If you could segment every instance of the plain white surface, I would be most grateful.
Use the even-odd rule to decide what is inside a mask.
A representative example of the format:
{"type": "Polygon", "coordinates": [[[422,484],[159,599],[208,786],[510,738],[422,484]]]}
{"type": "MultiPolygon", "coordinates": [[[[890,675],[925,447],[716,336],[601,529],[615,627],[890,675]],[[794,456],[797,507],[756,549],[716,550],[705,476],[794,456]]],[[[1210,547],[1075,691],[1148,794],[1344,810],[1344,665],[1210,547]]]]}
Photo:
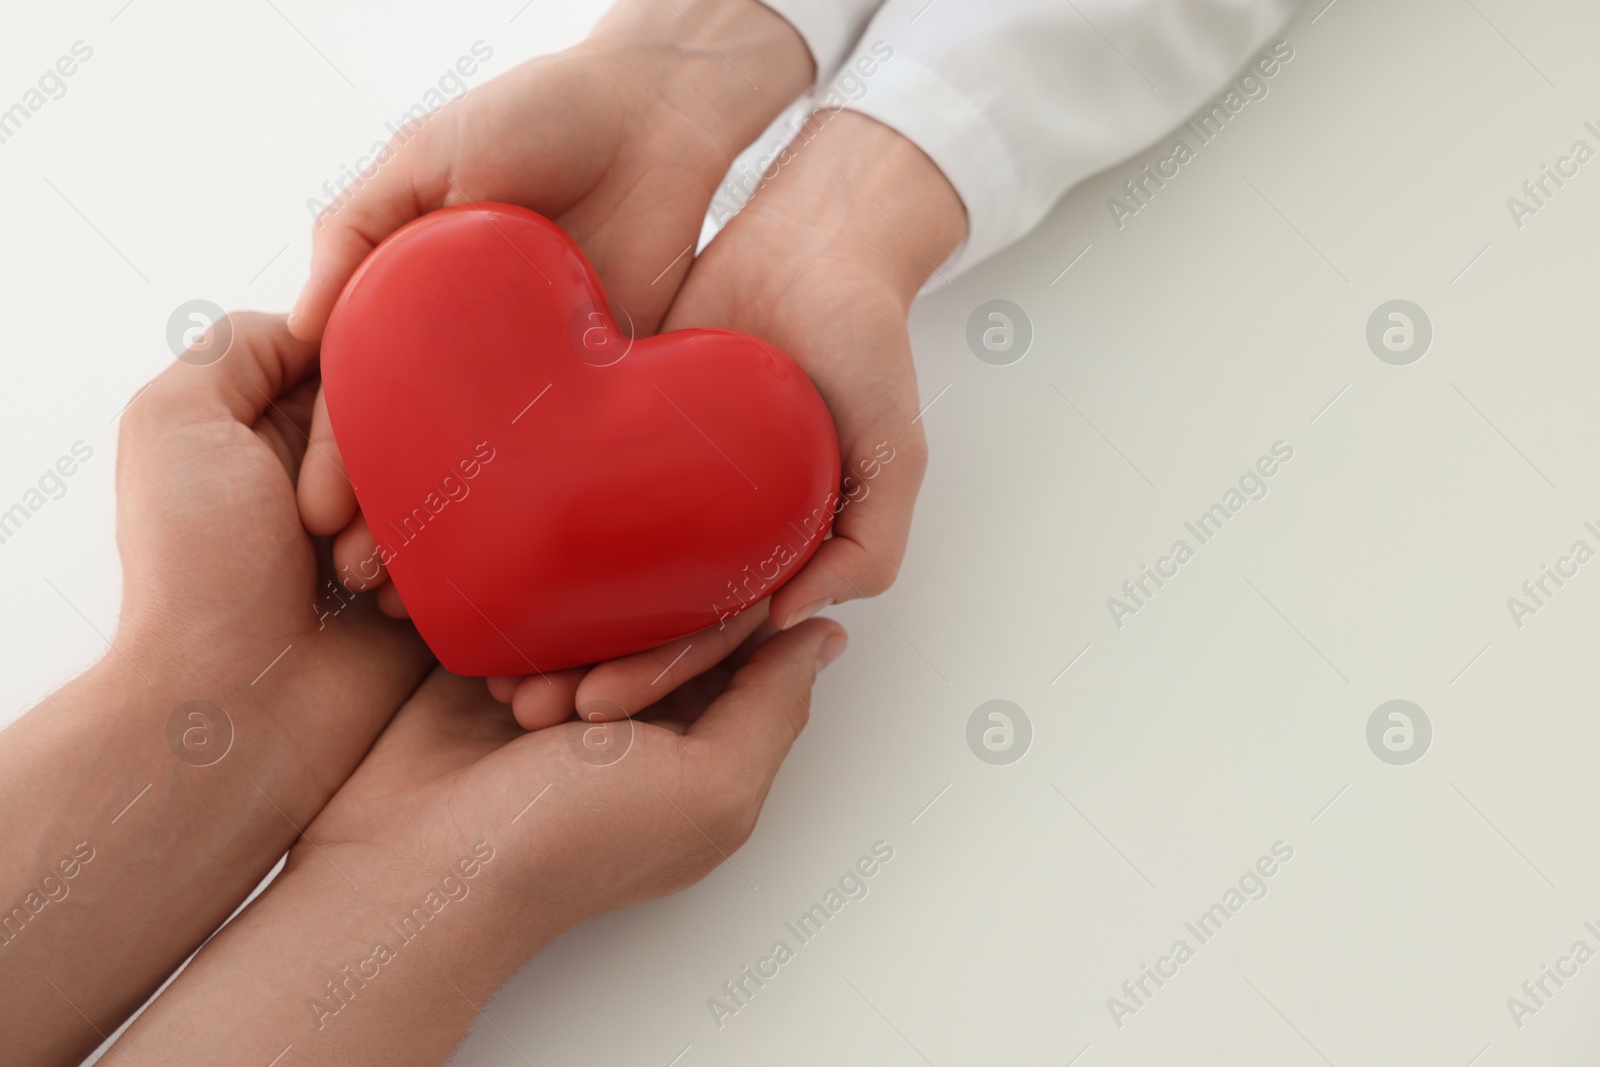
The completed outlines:
{"type": "MultiPolygon", "coordinates": [[[[1339,0],[1311,6],[1286,34],[1297,54],[1270,89],[1120,231],[1105,201],[1148,154],[1077,189],[1026,242],[918,304],[912,323],[933,458],[907,563],[893,591],[837,610],[854,644],[821,681],[812,722],[779,778],[751,843],[696,889],[571,932],[500,993],[458,1063],[735,1064],[1558,1064],[1590,1062],[1599,1050],[1600,963],[1590,962],[1518,1029],[1505,1002],[1600,921],[1596,692],[1600,565],[1590,564],[1519,630],[1504,602],[1600,518],[1592,247],[1600,220],[1600,162],[1590,163],[1519,230],[1504,202],[1600,120],[1599,9],[1569,2],[1339,0]],[[1123,630],[1114,628],[1104,602],[1280,438],[1295,457],[1123,630]],[[720,1031],[705,1005],[878,839],[894,846],[894,861],[720,1031]],[[1106,1004],[1279,839],[1294,859],[1119,1030],[1106,1004]],[[1036,331],[1027,357],[1006,368],[979,362],[964,341],[968,315],[992,297],[1020,304],[1036,331]],[[1415,700],[1433,720],[1432,750],[1409,767],[1380,763],[1364,739],[1368,715],[1390,698],[1415,700]],[[967,716],[996,697],[1016,701],[1033,721],[1032,749],[1013,766],[988,766],[966,747],[967,716]],[[1390,367],[1366,349],[1367,316],[1394,297],[1426,308],[1436,336],[1420,363],[1390,367]]],[[[0,108],[80,38],[95,57],[0,153],[5,236],[0,265],[0,506],[8,506],[79,438],[96,456],[0,553],[0,637],[9,651],[0,715],[13,716],[101,654],[119,603],[112,521],[115,413],[166,360],[164,321],[178,303],[201,295],[229,307],[287,308],[308,261],[310,198],[480,37],[496,49],[483,78],[580,37],[600,5],[491,3],[332,9],[290,0],[234,5],[111,0],[13,9],[0,42],[0,108]]]]}

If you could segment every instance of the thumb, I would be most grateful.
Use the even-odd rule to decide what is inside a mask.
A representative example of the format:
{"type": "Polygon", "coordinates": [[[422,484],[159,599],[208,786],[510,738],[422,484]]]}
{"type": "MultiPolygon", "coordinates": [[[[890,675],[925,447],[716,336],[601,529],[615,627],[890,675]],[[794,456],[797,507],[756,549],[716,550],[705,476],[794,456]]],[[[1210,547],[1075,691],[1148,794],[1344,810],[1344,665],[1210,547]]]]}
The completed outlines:
{"type": "Polygon", "coordinates": [[[730,680],[722,693],[691,726],[685,735],[707,764],[700,770],[711,780],[730,778],[750,784],[763,797],[784,758],[807,722],[813,682],[819,671],[844,651],[848,638],[844,628],[831,619],[817,618],[781,633],[762,644],[730,680]]]}
{"type": "Polygon", "coordinates": [[[232,312],[210,328],[224,354],[210,363],[196,364],[182,358],[174,361],[128,404],[126,422],[152,422],[160,430],[224,415],[252,426],[264,411],[311,373],[317,360],[317,345],[292,338],[281,316],[251,312],[232,312]]]}
{"type": "Polygon", "coordinates": [[[358,266],[382,240],[407,223],[444,205],[451,191],[448,164],[436,163],[443,153],[438,143],[443,134],[436,116],[426,128],[404,127],[319,214],[314,225],[312,258],[308,278],[288,318],[289,329],[297,339],[315,340],[321,337],[336,300],[358,266]]]}

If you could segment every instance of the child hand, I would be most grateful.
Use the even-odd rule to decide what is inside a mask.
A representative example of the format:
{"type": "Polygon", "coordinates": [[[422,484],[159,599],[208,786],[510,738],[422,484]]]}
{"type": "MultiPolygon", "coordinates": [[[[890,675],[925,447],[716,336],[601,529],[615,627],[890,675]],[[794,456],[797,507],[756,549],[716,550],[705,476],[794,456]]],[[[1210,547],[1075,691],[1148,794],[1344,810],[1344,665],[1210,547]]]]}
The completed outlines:
{"type": "MultiPolygon", "coordinates": [[[[917,290],[963,238],[967,224],[961,200],[931,160],[901,135],[858,113],[819,114],[791,149],[792,160],[700,255],[666,317],[665,328],[720,327],[755,334],[781,347],[806,370],[825,399],[840,433],[844,478],[831,537],[785,586],[740,614],[679,641],[595,666],[575,687],[575,705],[584,719],[611,718],[635,713],[719,661],[768,618],[779,627],[792,627],[830,603],[880,594],[892,584],[904,554],[916,497],[927,458],[906,319],[917,290]]],[[[491,690],[512,703],[525,727],[537,722],[547,688],[537,677],[491,680],[491,690]]]]}

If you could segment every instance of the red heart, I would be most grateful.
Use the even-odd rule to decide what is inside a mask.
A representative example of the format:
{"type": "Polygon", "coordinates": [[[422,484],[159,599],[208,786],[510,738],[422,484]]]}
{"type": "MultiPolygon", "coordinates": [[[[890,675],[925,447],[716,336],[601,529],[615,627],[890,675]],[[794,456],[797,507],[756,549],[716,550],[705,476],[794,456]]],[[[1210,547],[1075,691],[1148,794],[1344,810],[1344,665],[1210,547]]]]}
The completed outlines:
{"type": "Polygon", "coordinates": [[[349,281],[332,314],[321,349],[327,408],[348,473],[388,570],[418,630],[446,668],[466,676],[548,672],[643,650],[706,628],[777,590],[817,549],[839,505],[840,460],[835,425],[809,377],[784,353],[757,338],[723,330],[685,330],[634,341],[614,323],[601,284],[578,246],[557,225],[523,208],[498,204],[461,206],[430,213],[384,240],[349,281]]]}

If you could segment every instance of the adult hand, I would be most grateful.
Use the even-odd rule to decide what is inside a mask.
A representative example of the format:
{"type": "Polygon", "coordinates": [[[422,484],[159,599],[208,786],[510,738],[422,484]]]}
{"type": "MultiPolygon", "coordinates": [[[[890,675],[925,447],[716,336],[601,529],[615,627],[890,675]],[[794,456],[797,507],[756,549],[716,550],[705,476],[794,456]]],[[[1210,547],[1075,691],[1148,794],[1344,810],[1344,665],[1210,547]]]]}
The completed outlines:
{"type": "MultiPolygon", "coordinates": [[[[297,337],[319,337],[339,292],[367,254],[387,235],[431,209],[477,201],[509,202],[530,208],[556,221],[578,242],[596,269],[612,301],[627,312],[638,335],[653,333],[688,268],[707,205],[735,155],[813,80],[812,64],[803,41],[786,21],[756,0],[621,0],[583,43],[565,52],[531,60],[408,127],[389,145],[393,155],[318,220],[309,279],[289,320],[297,337]]],[[[316,534],[335,535],[335,563],[353,588],[377,589],[380,606],[394,616],[405,610],[376,555],[376,541],[360,514],[319,396],[299,496],[305,526],[316,534]]]]}
{"type": "MultiPolygon", "coordinates": [[[[722,623],[683,640],[595,667],[576,689],[577,708],[606,716],[637,711],[670,687],[716,663],[768,617],[781,627],[794,626],[829,604],[879,594],[892,584],[904,554],[916,496],[928,461],[907,328],[907,312],[921,286],[966,235],[966,213],[957,193],[930,159],[902,135],[858,113],[818,111],[778,165],[778,173],[698,258],[665,320],[664,329],[717,326],[766,338],[793,357],[809,374],[830,409],[840,435],[844,479],[832,533],[804,568],[775,594],[722,623]]],[[[518,701],[541,688],[533,678],[515,689],[518,701]]],[[[538,723],[531,699],[526,723],[538,723]]]]}
{"type": "Polygon", "coordinates": [[[231,315],[232,348],[211,366],[175,361],[121,415],[117,477],[117,541],[125,575],[121,619],[105,659],[0,733],[0,903],[19,904],[0,929],[0,1030],[17,1062],[77,1061],[113,1029],[239,904],[350,772],[428,667],[427,650],[413,631],[378,614],[369,598],[325,596],[318,582],[318,553],[297,515],[293,478],[307,446],[316,346],[290,337],[280,316],[231,315]]]}
{"type": "Polygon", "coordinates": [[[297,515],[294,478],[307,452],[317,346],[289,336],[281,316],[237,312],[228,317],[233,346],[219,362],[201,367],[177,360],[128,406],[119,429],[117,541],[123,567],[123,607],[116,642],[124,664],[152,684],[158,676],[183,682],[196,698],[213,694],[248,695],[238,714],[261,718],[258,731],[273,730],[273,742],[293,751],[297,769],[324,798],[340,785],[380,728],[422,677],[430,657],[415,631],[382,618],[367,598],[333,594],[325,577],[319,586],[318,552],[327,552],[306,534],[297,515]],[[343,708],[337,716],[322,710],[329,705],[343,708]]]}
{"type": "MultiPolygon", "coordinates": [[[[697,881],[740,847],[750,834],[779,765],[806,722],[813,675],[842,650],[846,637],[836,623],[819,618],[742,652],[634,721],[598,727],[575,723],[527,734],[476,682],[436,670],[380,738],[367,759],[291,850],[284,873],[246,913],[219,934],[118,1043],[128,1061],[143,1064],[268,1062],[291,1043],[299,1063],[441,1064],[499,984],[554,937],[587,918],[677,891],[697,881]],[[608,732],[609,746],[585,737],[596,730],[608,732]]],[[[569,706],[576,672],[563,672],[551,704],[569,706]]]]}

